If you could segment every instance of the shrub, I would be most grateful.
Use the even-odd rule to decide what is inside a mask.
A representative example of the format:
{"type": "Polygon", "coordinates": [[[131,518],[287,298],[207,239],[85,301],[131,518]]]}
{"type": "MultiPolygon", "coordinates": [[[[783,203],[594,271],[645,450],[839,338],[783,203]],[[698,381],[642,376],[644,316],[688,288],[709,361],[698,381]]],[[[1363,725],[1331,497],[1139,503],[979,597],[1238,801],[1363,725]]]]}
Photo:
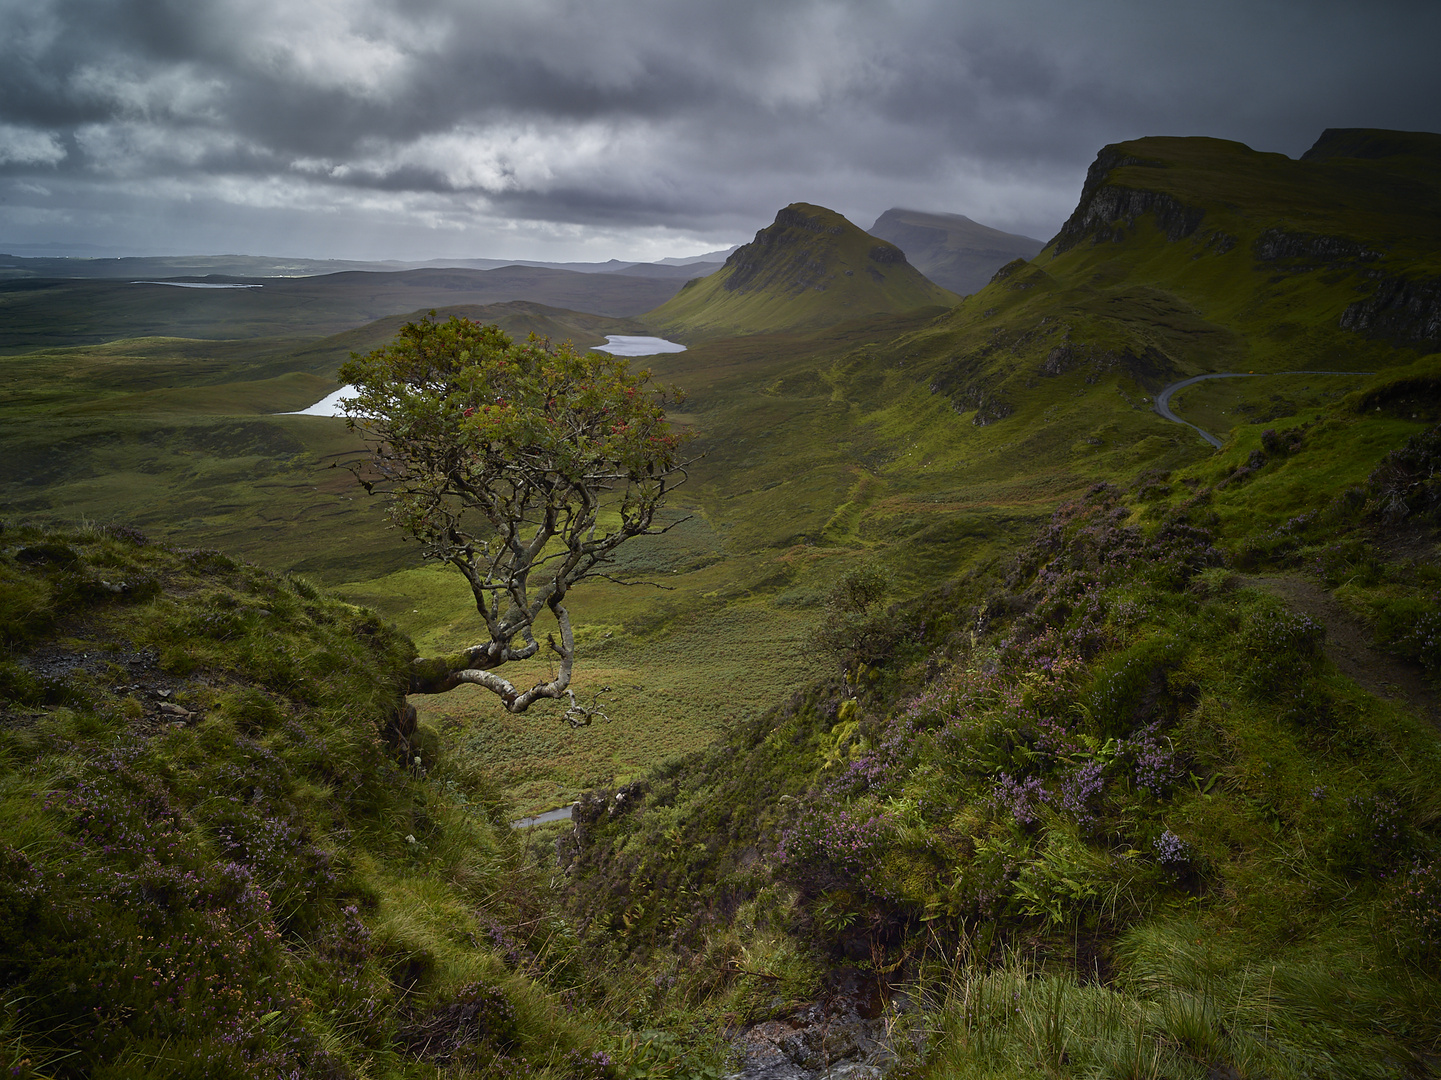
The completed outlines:
{"type": "Polygon", "coordinates": [[[1325,627],[1308,616],[1268,604],[1264,609],[1250,613],[1243,622],[1240,634],[1240,646],[1246,658],[1246,668],[1242,673],[1242,682],[1257,698],[1270,699],[1294,693],[1304,685],[1304,679],[1314,671],[1322,656],[1325,627]]]}
{"type": "Polygon", "coordinates": [[[1385,521],[1399,521],[1414,517],[1434,523],[1441,521],[1441,424],[1413,436],[1400,448],[1387,456],[1368,477],[1366,485],[1370,498],[1368,508],[1373,516],[1385,521]]]}
{"type": "Polygon", "coordinates": [[[1404,658],[1420,664],[1433,674],[1441,670],[1441,598],[1434,595],[1429,597],[1406,597],[1385,603],[1378,616],[1376,626],[1377,637],[1393,652],[1404,658]]]}
{"type": "Polygon", "coordinates": [[[1421,958],[1441,958],[1441,861],[1432,854],[1415,859],[1408,870],[1395,878],[1385,906],[1398,949],[1405,955],[1421,958]]]}

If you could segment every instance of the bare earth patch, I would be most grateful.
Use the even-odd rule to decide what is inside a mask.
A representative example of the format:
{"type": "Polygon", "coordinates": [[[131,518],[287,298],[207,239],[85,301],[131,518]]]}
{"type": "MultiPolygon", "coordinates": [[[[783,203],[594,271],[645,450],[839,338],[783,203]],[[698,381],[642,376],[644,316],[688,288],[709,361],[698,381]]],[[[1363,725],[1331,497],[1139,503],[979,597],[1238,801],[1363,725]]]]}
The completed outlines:
{"type": "Polygon", "coordinates": [[[1325,653],[1341,672],[1372,693],[1392,701],[1404,704],[1436,726],[1441,727],[1441,706],[1419,667],[1386,655],[1371,647],[1373,636],[1370,630],[1322,587],[1306,578],[1290,576],[1241,576],[1242,583],[1277,596],[1297,611],[1321,623],[1326,628],[1325,653]]]}

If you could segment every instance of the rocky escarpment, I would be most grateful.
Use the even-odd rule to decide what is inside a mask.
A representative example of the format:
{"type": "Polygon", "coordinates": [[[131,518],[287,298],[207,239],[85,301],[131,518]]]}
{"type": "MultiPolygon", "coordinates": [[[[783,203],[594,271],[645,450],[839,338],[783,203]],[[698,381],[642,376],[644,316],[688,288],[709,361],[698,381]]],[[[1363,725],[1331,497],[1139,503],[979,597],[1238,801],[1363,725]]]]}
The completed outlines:
{"type": "Polygon", "coordinates": [[[1258,262],[1296,261],[1305,264],[1291,269],[1311,269],[1320,266],[1332,268],[1372,262],[1382,258],[1382,253],[1367,247],[1353,240],[1338,236],[1288,231],[1278,228],[1268,228],[1257,238],[1252,247],[1253,255],[1258,262]]]}
{"type": "Polygon", "coordinates": [[[1132,156],[1113,145],[1103,148],[1089,169],[1078,206],[1052,242],[1055,253],[1060,254],[1076,246],[1089,236],[1092,243],[1123,242],[1139,217],[1153,215],[1157,227],[1173,242],[1195,234],[1205,214],[1205,209],[1188,205],[1164,193],[1109,183],[1109,177],[1117,169],[1127,166],[1166,168],[1162,163],[1132,156]]]}
{"type": "Polygon", "coordinates": [[[1067,338],[1051,349],[1037,369],[1037,374],[1051,379],[1078,369],[1085,369],[1085,381],[1089,386],[1098,383],[1103,375],[1118,371],[1129,377],[1145,390],[1154,391],[1172,378],[1177,370],[1175,363],[1164,352],[1148,344],[1136,350],[1125,348],[1118,350],[1097,347],[1087,342],[1073,342],[1067,338]]]}
{"type": "Polygon", "coordinates": [[[1406,344],[1423,346],[1441,344],[1441,279],[1406,280],[1394,278],[1383,278],[1371,296],[1348,306],[1340,319],[1340,326],[1345,329],[1406,344]]]}

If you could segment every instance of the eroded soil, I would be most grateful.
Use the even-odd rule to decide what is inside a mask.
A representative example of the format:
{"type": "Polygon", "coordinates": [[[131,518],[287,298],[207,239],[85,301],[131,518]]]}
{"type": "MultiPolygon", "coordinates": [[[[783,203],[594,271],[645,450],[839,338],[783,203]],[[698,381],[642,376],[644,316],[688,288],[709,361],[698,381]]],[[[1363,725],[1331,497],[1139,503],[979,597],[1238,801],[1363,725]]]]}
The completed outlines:
{"type": "Polygon", "coordinates": [[[1305,577],[1289,576],[1244,576],[1239,579],[1245,585],[1263,590],[1279,598],[1295,610],[1321,623],[1326,629],[1325,654],[1341,672],[1371,693],[1406,706],[1436,726],[1441,728],[1441,703],[1420,667],[1386,655],[1374,648],[1372,632],[1319,584],[1305,577]]]}

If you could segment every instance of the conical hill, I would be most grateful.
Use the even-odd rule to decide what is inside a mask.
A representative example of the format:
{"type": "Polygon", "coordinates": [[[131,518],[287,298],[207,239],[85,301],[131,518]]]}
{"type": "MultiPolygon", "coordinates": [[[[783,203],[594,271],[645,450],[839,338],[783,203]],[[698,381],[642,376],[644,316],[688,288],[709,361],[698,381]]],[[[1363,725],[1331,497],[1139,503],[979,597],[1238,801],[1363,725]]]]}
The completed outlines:
{"type": "Polygon", "coordinates": [[[908,263],[903,252],[893,244],[869,235],[833,210],[797,202],[779,211],[773,224],[757,233],[754,241],[738,249],[715,274],[688,283],[675,297],[643,318],[666,333],[728,334],[816,328],[863,316],[897,313],[927,306],[952,306],[960,297],[932,283],[908,263]]]}

